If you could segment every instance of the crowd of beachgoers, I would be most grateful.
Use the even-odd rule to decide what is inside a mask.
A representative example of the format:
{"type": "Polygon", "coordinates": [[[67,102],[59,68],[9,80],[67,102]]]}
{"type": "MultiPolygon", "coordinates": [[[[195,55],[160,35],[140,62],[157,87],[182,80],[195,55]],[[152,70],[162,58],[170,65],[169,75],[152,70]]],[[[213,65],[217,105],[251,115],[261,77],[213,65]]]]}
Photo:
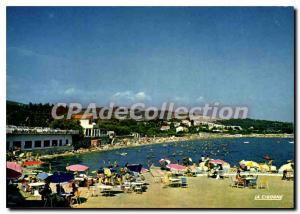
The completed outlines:
{"type": "Polygon", "coordinates": [[[265,156],[265,164],[260,164],[250,160],[240,160],[238,168],[232,168],[226,161],[218,159],[212,159],[207,156],[202,156],[196,164],[191,158],[185,157],[180,162],[174,163],[163,157],[156,166],[152,165],[149,169],[144,168],[141,164],[127,164],[121,166],[116,163],[106,166],[101,166],[98,170],[90,171],[88,166],[78,164],[66,166],[65,171],[43,171],[39,169],[45,163],[38,159],[34,160],[11,161],[7,162],[7,182],[8,206],[14,207],[25,206],[27,200],[32,200],[39,203],[30,206],[49,207],[75,207],[85,202],[91,197],[110,197],[119,194],[135,193],[142,194],[151,188],[151,182],[145,178],[150,174],[154,182],[161,183],[163,187],[171,187],[188,188],[189,185],[188,178],[204,176],[212,179],[221,180],[228,179],[231,187],[247,188],[251,189],[264,188],[269,188],[267,176],[281,176],[282,180],[293,180],[294,176],[294,165],[293,161],[289,161],[277,170],[273,171],[272,160],[269,156],[265,156]],[[15,192],[21,193],[22,197],[16,199],[15,192]]]}

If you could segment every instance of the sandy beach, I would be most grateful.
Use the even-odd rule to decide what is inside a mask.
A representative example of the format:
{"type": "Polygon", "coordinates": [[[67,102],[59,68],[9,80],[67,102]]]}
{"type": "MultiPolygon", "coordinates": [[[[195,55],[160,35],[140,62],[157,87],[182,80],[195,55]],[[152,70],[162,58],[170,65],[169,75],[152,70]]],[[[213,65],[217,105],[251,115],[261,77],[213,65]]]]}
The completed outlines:
{"type": "MultiPolygon", "coordinates": [[[[73,205],[74,208],[293,208],[293,181],[282,181],[280,176],[266,176],[269,183],[269,189],[255,189],[230,187],[230,180],[227,178],[220,180],[204,177],[188,177],[188,188],[174,187],[164,187],[164,184],[155,181],[151,174],[145,174],[146,180],[149,184],[147,191],[141,194],[133,193],[123,193],[110,197],[102,196],[101,194],[98,196],[89,196],[86,202],[78,205],[73,205]],[[263,197],[267,195],[283,195],[282,200],[255,200],[256,195],[263,197]]],[[[83,197],[87,195],[87,191],[86,188],[82,188],[83,192],[83,197]]]]}

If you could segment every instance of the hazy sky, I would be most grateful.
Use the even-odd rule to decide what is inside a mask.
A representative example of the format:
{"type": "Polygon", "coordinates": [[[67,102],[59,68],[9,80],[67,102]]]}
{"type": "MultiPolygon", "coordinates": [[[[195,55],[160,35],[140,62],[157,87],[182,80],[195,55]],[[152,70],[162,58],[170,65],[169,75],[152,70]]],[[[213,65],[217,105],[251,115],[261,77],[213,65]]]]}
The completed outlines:
{"type": "Polygon", "coordinates": [[[121,105],[144,100],[148,105],[158,105],[166,101],[174,101],[178,104],[193,106],[205,103],[219,102],[226,105],[248,105],[251,118],[293,121],[294,113],[294,84],[293,55],[294,13],[293,8],[284,7],[262,8],[180,8],[176,7],[156,8],[123,8],[79,7],[75,8],[65,7],[9,7],[7,11],[7,99],[26,103],[31,102],[69,102],[73,101],[85,103],[94,102],[103,105],[111,101],[121,105]]]}

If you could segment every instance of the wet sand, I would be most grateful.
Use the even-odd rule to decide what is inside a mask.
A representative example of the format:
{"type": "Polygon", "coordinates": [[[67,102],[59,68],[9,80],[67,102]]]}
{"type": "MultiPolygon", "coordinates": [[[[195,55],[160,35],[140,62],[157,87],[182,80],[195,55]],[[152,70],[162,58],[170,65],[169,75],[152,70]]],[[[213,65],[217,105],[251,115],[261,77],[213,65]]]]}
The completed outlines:
{"type": "MultiPolygon", "coordinates": [[[[147,191],[141,194],[134,193],[122,193],[109,197],[100,195],[98,196],[88,196],[86,188],[82,188],[82,196],[87,197],[87,201],[78,205],[73,205],[74,208],[293,208],[293,181],[282,181],[280,176],[266,176],[269,184],[269,189],[255,189],[230,187],[230,180],[227,178],[220,180],[204,177],[188,177],[188,188],[174,187],[165,187],[165,184],[154,182],[154,179],[150,173],[145,174],[146,180],[149,184],[147,191]],[[281,195],[283,196],[282,200],[255,200],[255,196],[272,195],[281,195]]],[[[261,179],[262,175],[258,178],[261,179]]]]}

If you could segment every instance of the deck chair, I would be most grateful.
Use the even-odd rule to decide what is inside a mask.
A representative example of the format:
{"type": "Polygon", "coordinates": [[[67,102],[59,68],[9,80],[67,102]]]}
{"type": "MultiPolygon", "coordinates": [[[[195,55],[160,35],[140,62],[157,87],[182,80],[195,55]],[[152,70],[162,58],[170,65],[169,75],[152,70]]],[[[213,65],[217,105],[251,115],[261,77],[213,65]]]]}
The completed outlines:
{"type": "Polygon", "coordinates": [[[181,187],[184,188],[188,187],[187,180],[187,178],[185,177],[181,177],[181,187]]]}
{"type": "Polygon", "coordinates": [[[253,188],[257,188],[258,174],[255,179],[251,180],[250,179],[248,186],[249,184],[249,187],[253,188]]]}
{"type": "Polygon", "coordinates": [[[131,193],[132,191],[132,187],[130,183],[131,182],[125,182],[124,185],[124,191],[127,193],[131,193]]]}
{"type": "Polygon", "coordinates": [[[237,179],[233,177],[230,177],[231,185],[231,187],[238,187],[236,188],[241,187],[243,187],[244,189],[245,185],[245,181],[241,179],[237,179]]]}
{"type": "Polygon", "coordinates": [[[259,184],[259,188],[262,189],[269,189],[268,179],[266,177],[262,177],[260,180],[259,184]]]}
{"type": "Polygon", "coordinates": [[[143,191],[142,186],[143,185],[136,185],[134,188],[135,192],[138,193],[142,194],[143,191]]]}
{"type": "MultiPolygon", "coordinates": [[[[100,195],[99,194],[99,188],[98,190],[97,186],[90,186],[91,194],[92,197],[100,195]]],[[[89,190],[88,193],[90,192],[89,190]]]]}

